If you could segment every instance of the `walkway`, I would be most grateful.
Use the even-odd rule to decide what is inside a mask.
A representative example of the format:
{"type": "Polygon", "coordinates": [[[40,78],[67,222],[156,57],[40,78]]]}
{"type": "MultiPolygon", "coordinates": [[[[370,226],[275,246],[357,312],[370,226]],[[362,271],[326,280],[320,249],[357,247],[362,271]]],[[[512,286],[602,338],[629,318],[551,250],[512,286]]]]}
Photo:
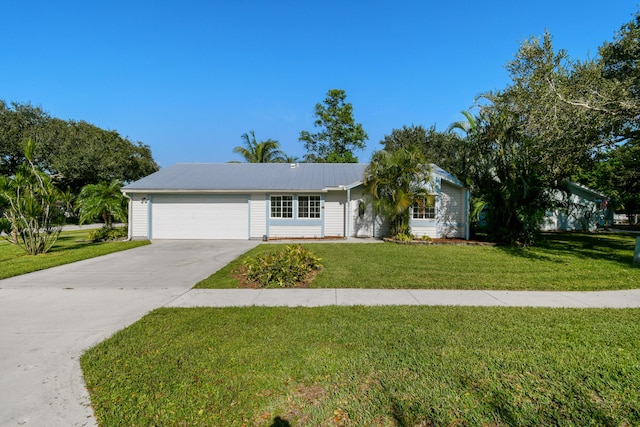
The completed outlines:
{"type": "Polygon", "coordinates": [[[305,306],[310,307],[332,305],[346,306],[355,305],[419,305],[490,306],[525,307],[618,308],[640,308],[640,289],[615,291],[579,292],[472,290],[390,290],[368,289],[264,289],[260,290],[244,289],[193,289],[170,302],[166,307],[194,307],[203,306],[214,307],[237,306],[305,306]]]}

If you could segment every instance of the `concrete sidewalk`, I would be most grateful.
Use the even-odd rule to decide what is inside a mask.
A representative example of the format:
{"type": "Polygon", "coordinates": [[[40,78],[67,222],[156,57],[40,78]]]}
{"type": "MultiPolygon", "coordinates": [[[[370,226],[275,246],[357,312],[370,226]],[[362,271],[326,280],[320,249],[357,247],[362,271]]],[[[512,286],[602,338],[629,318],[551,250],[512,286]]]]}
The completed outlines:
{"type": "Polygon", "coordinates": [[[290,307],[301,306],[312,307],[332,305],[344,306],[359,305],[412,305],[481,306],[582,308],[640,308],[640,289],[613,291],[581,292],[470,290],[392,290],[368,289],[192,289],[164,306],[167,307],[215,307],[238,306],[285,306],[290,307]]]}

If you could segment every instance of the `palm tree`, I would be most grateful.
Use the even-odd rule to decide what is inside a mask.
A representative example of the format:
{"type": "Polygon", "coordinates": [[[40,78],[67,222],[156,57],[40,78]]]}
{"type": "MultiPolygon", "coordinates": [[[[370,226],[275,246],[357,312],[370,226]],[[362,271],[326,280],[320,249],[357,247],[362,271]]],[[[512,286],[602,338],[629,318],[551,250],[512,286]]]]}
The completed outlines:
{"type": "Polygon", "coordinates": [[[79,195],[78,201],[78,205],[80,213],[80,225],[99,217],[102,219],[106,228],[112,228],[113,220],[127,222],[127,204],[126,199],[120,190],[122,183],[116,179],[108,183],[104,182],[96,184],[90,184],[83,187],[79,195]]]}
{"type": "Polygon", "coordinates": [[[25,160],[18,168],[12,176],[0,176],[0,208],[3,212],[0,224],[0,231],[7,233],[4,237],[12,244],[20,246],[30,255],[45,253],[53,246],[61,231],[64,220],[62,210],[58,208],[57,203],[60,199],[60,193],[49,176],[35,166],[33,154],[35,143],[29,138],[25,143],[24,150],[25,160]]]}
{"type": "Polygon", "coordinates": [[[430,172],[428,164],[421,153],[415,148],[402,148],[391,152],[384,150],[379,151],[374,154],[370,163],[365,172],[364,183],[367,195],[373,203],[374,210],[389,222],[392,234],[409,234],[409,209],[419,197],[428,196],[427,186],[430,180],[430,172]]]}
{"type": "Polygon", "coordinates": [[[241,155],[249,163],[283,163],[287,157],[284,152],[280,149],[278,140],[268,139],[257,143],[254,131],[250,131],[248,134],[246,133],[241,136],[245,146],[238,146],[233,149],[233,152],[241,155]]]}

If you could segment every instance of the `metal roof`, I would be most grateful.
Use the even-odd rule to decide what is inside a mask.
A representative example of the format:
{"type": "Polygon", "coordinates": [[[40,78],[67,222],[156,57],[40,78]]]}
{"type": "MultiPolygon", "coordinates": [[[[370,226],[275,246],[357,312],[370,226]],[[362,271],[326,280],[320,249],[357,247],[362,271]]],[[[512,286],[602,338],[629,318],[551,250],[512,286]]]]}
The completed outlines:
{"type": "Polygon", "coordinates": [[[177,163],[123,187],[123,192],[212,191],[226,192],[237,191],[325,191],[329,188],[358,186],[362,181],[367,164],[301,163],[292,164],[284,163],[177,163]]]}

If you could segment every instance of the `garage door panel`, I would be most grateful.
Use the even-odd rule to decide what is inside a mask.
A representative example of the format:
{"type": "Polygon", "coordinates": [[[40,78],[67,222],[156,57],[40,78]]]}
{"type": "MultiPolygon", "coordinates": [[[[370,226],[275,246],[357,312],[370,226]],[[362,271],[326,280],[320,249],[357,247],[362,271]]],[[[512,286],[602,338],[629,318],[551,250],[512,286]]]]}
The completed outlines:
{"type": "Polygon", "coordinates": [[[157,196],[153,198],[152,209],[152,238],[159,239],[248,239],[248,197],[232,196],[157,196]]]}

